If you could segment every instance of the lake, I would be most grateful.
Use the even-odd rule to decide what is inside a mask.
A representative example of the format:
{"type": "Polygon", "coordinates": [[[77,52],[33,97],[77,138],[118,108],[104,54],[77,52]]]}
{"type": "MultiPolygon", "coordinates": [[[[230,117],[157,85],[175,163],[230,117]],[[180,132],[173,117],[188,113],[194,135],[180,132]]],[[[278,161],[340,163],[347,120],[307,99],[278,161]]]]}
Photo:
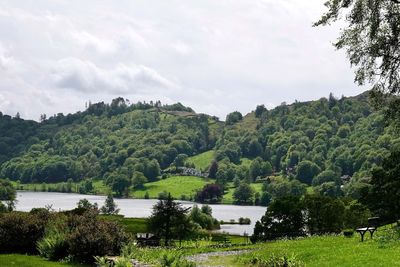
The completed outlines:
{"type": "MultiPolygon", "coordinates": [[[[17,199],[16,210],[23,211],[29,211],[33,208],[45,207],[47,205],[51,205],[53,209],[57,211],[64,210],[69,210],[75,208],[77,203],[81,199],[85,198],[94,203],[98,203],[99,207],[103,205],[105,200],[105,196],[91,195],[85,195],[70,193],[39,192],[17,191],[17,199]]],[[[255,222],[261,218],[265,213],[267,207],[253,206],[219,205],[209,205],[212,209],[213,217],[219,220],[229,221],[233,218],[236,222],[240,217],[246,217],[251,219],[251,225],[222,225],[220,230],[230,233],[230,234],[241,235],[245,232],[249,234],[253,233],[255,222]]],[[[120,210],[120,214],[128,217],[141,218],[145,218],[151,215],[152,207],[158,201],[155,199],[114,199],[120,210]]],[[[186,207],[191,207],[197,203],[182,201],[179,202],[186,207]]]]}

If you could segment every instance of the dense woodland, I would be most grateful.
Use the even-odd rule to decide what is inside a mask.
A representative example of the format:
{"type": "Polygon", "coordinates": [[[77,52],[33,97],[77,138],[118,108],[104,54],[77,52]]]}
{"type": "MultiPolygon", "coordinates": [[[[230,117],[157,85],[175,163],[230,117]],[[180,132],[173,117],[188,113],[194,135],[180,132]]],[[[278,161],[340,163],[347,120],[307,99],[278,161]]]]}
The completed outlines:
{"type": "MultiPolygon", "coordinates": [[[[222,185],[232,182],[238,187],[243,182],[265,181],[266,176],[279,175],[290,178],[284,181],[289,190],[303,190],[299,184],[312,185],[328,195],[348,194],[357,198],[361,189],[368,186],[369,177],[374,166],[380,166],[392,147],[400,146],[400,138],[394,134],[394,129],[386,126],[381,112],[375,112],[369,104],[367,93],[355,97],[338,99],[333,96],[310,102],[298,102],[288,105],[284,103],[270,111],[260,104],[254,111],[244,116],[238,112],[229,113],[224,123],[215,117],[197,113],[181,104],[166,105],[156,102],[131,104],[123,98],[114,99],[111,104],[99,103],[89,105],[85,111],[66,115],[60,113],[49,118],[43,115],[40,123],[0,114],[0,177],[23,183],[49,183],[100,179],[112,187],[117,194],[122,195],[124,188],[163,178],[174,168],[184,166],[186,158],[213,149],[216,162],[201,170],[222,185]],[[251,164],[240,164],[244,159],[251,159],[251,164]],[[343,177],[347,177],[346,184],[343,188],[343,177]]],[[[269,191],[283,190],[270,187],[269,191]]]]}

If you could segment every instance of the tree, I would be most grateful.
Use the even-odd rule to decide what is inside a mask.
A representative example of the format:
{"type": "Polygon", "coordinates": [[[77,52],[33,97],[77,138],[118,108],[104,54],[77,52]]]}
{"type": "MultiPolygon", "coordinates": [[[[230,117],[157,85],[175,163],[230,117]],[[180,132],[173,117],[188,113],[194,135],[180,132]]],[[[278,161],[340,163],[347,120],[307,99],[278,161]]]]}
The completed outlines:
{"type": "Polygon", "coordinates": [[[370,182],[372,186],[368,192],[364,192],[361,199],[370,209],[374,213],[379,216],[385,221],[391,222],[399,219],[400,209],[400,150],[395,150],[384,161],[382,167],[377,168],[372,171],[372,178],[370,182]]]}
{"type": "Polygon", "coordinates": [[[98,207],[97,203],[92,204],[90,201],[85,198],[84,199],[80,199],[77,204],[77,209],[84,210],[97,210],[98,208],[98,207]]]}
{"type": "Polygon", "coordinates": [[[127,191],[131,183],[130,182],[130,181],[126,175],[117,175],[112,182],[111,186],[112,190],[116,193],[117,196],[122,196],[127,193],[127,191]]]}
{"type": "Polygon", "coordinates": [[[236,204],[252,204],[254,200],[254,190],[249,183],[242,182],[235,190],[233,194],[233,198],[236,204]]]}
{"type": "Polygon", "coordinates": [[[144,184],[148,181],[147,179],[142,172],[135,171],[132,175],[132,184],[134,188],[139,188],[143,187],[144,184]]]}
{"type": "Polygon", "coordinates": [[[169,193],[167,199],[163,200],[159,200],[153,207],[152,215],[148,218],[148,226],[149,230],[159,236],[164,238],[164,245],[169,247],[171,239],[178,237],[181,237],[182,230],[185,226],[187,222],[186,219],[186,214],[188,213],[189,209],[184,208],[180,203],[174,201],[169,193]]]}
{"type": "Polygon", "coordinates": [[[114,199],[112,193],[109,193],[106,198],[104,206],[101,207],[100,211],[104,214],[111,215],[115,215],[119,213],[119,208],[118,210],[116,203],[115,205],[114,199]]]}
{"type": "Polygon", "coordinates": [[[230,113],[226,116],[226,125],[232,125],[242,120],[243,117],[241,113],[237,111],[230,113]]]}
{"type": "Polygon", "coordinates": [[[312,182],[313,186],[315,186],[320,185],[327,182],[335,182],[335,184],[340,185],[341,183],[340,177],[333,171],[331,170],[325,170],[318,174],[317,177],[314,178],[312,182]]]}
{"type": "MultiPolygon", "coordinates": [[[[344,18],[347,25],[342,31],[336,43],[334,44],[337,49],[345,49],[351,64],[357,67],[355,74],[355,80],[359,85],[363,85],[368,82],[373,84],[373,90],[371,95],[378,103],[382,104],[383,96],[393,95],[397,96],[400,92],[400,14],[399,12],[400,0],[328,0],[326,3],[328,10],[315,25],[326,25],[344,18]]],[[[389,111],[387,114],[390,118],[398,120],[400,113],[400,98],[392,98],[388,99],[389,111]]]]}
{"type": "Polygon", "coordinates": [[[304,207],[307,212],[306,221],[309,230],[311,234],[339,233],[340,233],[343,228],[344,219],[345,211],[345,205],[340,199],[317,195],[307,195],[304,200],[304,207]]]}
{"type": "Polygon", "coordinates": [[[256,118],[260,118],[261,117],[263,113],[267,111],[266,107],[263,105],[259,105],[256,107],[255,114],[256,118]]]}
{"type": "Polygon", "coordinates": [[[215,160],[213,160],[211,164],[208,172],[208,177],[210,178],[214,178],[215,180],[216,176],[216,175],[218,171],[218,162],[215,160]]]}
{"type": "Polygon", "coordinates": [[[197,202],[204,203],[211,203],[209,204],[218,203],[222,200],[222,198],[224,192],[222,186],[221,186],[217,184],[206,184],[201,191],[197,192],[195,199],[197,202]]]}
{"type": "Polygon", "coordinates": [[[314,177],[320,172],[320,168],[314,163],[310,161],[301,161],[297,167],[297,179],[298,179],[302,182],[307,184],[311,184],[314,177]]]}
{"type": "Polygon", "coordinates": [[[1,201],[5,201],[7,204],[7,210],[11,211],[14,207],[16,198],[16,191],[12,184],[9,180],[5,179],[0,179],[0,204],[1,202],[1,201]]]}
{"type": "Polygon", "coordinates": [[[302,213],[303,207],[299,197],[290,196],[283,198],[277,199],[272,202],[268,208],[265,214],[259,222],[258,220],[254,229],[254,233],[251,238],[252,242],[270,240],[272,240],[284,237],[289,237],[305,236],[305,221],[302,213]]]}

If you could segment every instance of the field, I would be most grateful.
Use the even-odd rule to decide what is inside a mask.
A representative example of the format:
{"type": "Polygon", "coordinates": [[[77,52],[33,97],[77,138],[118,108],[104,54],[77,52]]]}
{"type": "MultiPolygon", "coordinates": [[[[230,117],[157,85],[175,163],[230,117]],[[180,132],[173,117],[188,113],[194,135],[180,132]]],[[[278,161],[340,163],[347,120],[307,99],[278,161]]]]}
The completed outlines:
{"type": "Polygon", "coordinates": [[[225,267],[250,266],[249,262],[256,260],[266,260],[272,257],[281,257],[285,256],[300,261],[306,266],[389,266],[400,266],[400,243],[396,242],[383,246],[379,239],[379,232],[377,232],[376,240],[370,240],[369,235],[365,242],[361,242],[358,234],[351,238],[346,238],[340,235],[336,236],[319,236],[294,240],[285,240],[260,244],[251,247],[254,251],[250,253],[237,256],[217,257],[213,257],[208,260],[206,265],[214,266],[223,263],[225,267]]]}
{"type": "Polygon", "coordinates": [[[210,164],[214,158],[214,151],[212,150],[202,153],[195,156],[189,157],[187,160],[188,163],[192,163],[196,166],[195,167],[203,171],[207,171],[209,167],[210,164]]]}
{"type": "Polygon", "coordinates": [[[68,263],[64,263],[52,262],[42,258],[38,256],[32,256],[16,254],[0,254],[0,266],[4,266],[29,267],[76,267],[80,266],[82,267],[83,265],[72,264],[68,263]]]}
{"type": "Polygon", "coordinates": [[[172,176],[172,177],[154,182],[148,183],[145,184],[143,189],[134,190],[131,196],[138,198],[144,198],[146,191],[149,195],[149,198],[157,198],[159,193],[165,191],[171,193],[172,197],[180,199],[183,195],[187,197],[194,196],[195,192],[200,189],[206,184],[212,181],[208,179],[190,176],[172,176]]]}

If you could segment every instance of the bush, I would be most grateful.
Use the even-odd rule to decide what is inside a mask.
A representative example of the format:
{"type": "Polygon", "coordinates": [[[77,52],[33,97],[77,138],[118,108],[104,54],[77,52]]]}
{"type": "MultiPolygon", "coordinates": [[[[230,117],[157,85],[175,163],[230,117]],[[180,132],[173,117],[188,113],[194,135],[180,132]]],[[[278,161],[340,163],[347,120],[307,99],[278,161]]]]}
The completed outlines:
{"type": "Polygon", "coordinates": [[[68,256],[68,246],[66,242],[66,236],[68,232],[67,221],[67,217],[62,214],[58,214],[47,227],[45,235],[37,244],[37,248],[41,256],[46,258],[50,260],[54,260],[56,261],[64,258],[68,256]]]}
{"type": "Polygon", "coordinates": [[[351,230],[345,230],[343,231],[343,235],[346,237],[352,237],[354,235],[354,231],[350,229],[351,230]]]}
{"type": "Polygon", "coordinates": [[[86,212],[81,216],[70,216],[68,222],[71,232],[67,235],[66,240],[68,247],[68,251],[71,256],[80,262],[88,263],[92,263],[94,260],[93,256],[113,255],[117,255],[120,251],[123,245],[129,242],[129,238],[119,225],[115,222],[99,220],[96,211],[91,210],[86,212]]]}
{"type": "Polygon", "coordinates": [[[45,227],[49,218],[47,213],[41,211],[35,213],[15,212],[5,213],[0,215],[0,251],[10,253],[37,253],[36,242],[42,238],[45,232],[45,227]]]}

